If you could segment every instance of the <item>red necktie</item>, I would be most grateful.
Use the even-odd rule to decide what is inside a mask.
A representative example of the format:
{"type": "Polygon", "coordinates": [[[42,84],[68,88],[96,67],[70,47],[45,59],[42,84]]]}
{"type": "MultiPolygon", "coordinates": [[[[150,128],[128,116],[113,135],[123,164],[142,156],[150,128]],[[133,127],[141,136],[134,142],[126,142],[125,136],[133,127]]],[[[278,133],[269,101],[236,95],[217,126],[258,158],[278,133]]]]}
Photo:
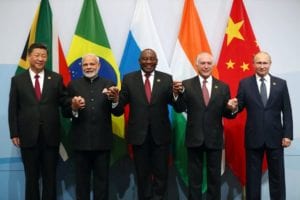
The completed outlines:
{"type": "Polygon", "coordinates": [[[206,86],[207,80],[205,79],[204,78],[202,88],[202,92],[205,104],[207,107],[209,100],[209,94],[208,90],[206,86]]]}
{"type": "Polygon", "coordinates": [[[35,79],[35,92],[37,100],[40,100],[41,96],[41,91],[40,87],[39,78],[40,77],[37,73],[34,77],[35,79]]]}
{"type": "Polygon", "coordinates": [[[149,79],[150,74],[145,74],[145,84],[144,84],[146,96],[149,103],[150,103],[151,99],[151,87],[149,79]]]}

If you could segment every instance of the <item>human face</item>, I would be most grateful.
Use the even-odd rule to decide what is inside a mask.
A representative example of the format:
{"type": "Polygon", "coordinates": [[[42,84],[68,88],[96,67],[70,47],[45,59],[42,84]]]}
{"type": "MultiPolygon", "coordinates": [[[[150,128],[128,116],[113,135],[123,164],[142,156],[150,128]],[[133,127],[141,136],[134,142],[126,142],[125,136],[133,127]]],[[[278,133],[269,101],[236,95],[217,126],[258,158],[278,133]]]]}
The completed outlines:
{"type": "Polygon", "coordinates": [[[88,78],[95,78],[98,74],[100,68],[100,64],[98,58],[94,55],[87,55],[83,57],[82,62],[82,67],[83,75],[88,78]]]}
{"type": "Polygon", "coordinates": [[[141,69],[146,73],[152,73],[155,69],[158,61],[157,58],[156,54],[153,50],[149,49],[145,49],[147,50],[142,51],[139,61],[141,69]]]}
{"type": "Polygon", "coordinates": [[[271,64],[271,60],[269,55],[265,53],[261,52],[261,53],[256,54],[254,58],[254,65],[256,73],[258,76],[263,77],[269,73],[269,71],[271,64]]]}
{"type": "Polygon", "coordinates": [[[198,55],[196,65],[198,69],[199,74],[205,79],[212,75],[213,67],[213,57],[208,53],[202,53],[198,55]]]}
{"type": "Polygon", "coordinates": [[[32,51],[28,56],[29,63],[31,68],[33,72],[38,73],[42,71],[45,67],[45,65],[47,61],[47,51],[46,49],[36,48],[32,50],[32,51]]]}

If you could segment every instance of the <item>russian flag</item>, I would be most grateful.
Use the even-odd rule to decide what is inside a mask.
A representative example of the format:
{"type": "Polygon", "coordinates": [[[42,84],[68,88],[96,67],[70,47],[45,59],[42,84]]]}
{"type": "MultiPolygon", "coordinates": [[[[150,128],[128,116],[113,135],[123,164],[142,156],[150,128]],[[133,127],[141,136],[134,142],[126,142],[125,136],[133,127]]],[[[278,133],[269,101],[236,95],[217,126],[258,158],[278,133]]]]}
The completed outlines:
{"type": "Polygon", "coordinates": [[[170,74],[171,72],[159,39],[153,19],[149,7],[148,0],[137,0],[135,9],[134,14],[128,35],[120,66],[120,70],[121,78],[126,74],[133,71],[140,69],[138,60],[141,52],[144,49],[149,48],[153,49],[156,53],[159,61],[156,69],[170,74]]]}

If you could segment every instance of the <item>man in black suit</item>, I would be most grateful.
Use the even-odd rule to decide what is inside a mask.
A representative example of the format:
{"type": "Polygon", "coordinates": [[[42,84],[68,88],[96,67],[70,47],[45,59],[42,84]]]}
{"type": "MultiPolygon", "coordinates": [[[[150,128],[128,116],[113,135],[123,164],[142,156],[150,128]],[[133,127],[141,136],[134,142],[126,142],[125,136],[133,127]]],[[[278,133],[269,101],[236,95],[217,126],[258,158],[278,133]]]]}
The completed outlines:
{"type": "Polygon", "coordinates": [[[181,82],[174,82],[174,94],[178,95],[177,100],[181,106],[180,111],[186,111],[187,115],[186,134],[185,143],[187,147],[188,157],[189,192],[188,197],[189,200],[197,200],[202,199],[202,185],[203,177],[202,173],[204,153],[206,153],[207,167],[207,177],[208,187],[206,197],[207,200],[217,200],[221,198],[221,163],[223,143],[223,132],[222,117],[233,118],[236,116],[232,112],[236,109],[236,102],[230,100],[230,91],[228,85],[218,80],[212,76],[213,64],[213,59],[212,55],[206,52],[202,52],[197,56],[196,63],[199,75],[181,82]]]}
{"type": "Polygon", "coordinates": [[[39,178],[42,177],[42,199],[47,200],[51,200],[56,199],[56,171],[58,156],[58,149],[60,138],[60,125],[59,106],[63,105],[66,96],[65,89],[63,85],[62,77],[58,74],[45,69],[48,53],[47,47],[43,44],[39,43],[33,43],[28,50],[28,57],[30,68],[22,74],[14,76],[11,81],[11,85],[9,103],[9,118],[10,136],[14,145],[20,147],[22,159],[24,167],[26,184],[25,195],[25,200],[36,200],[40,199],[39,184],[39,178]]]}
{"type": "Polygon", "coordinates": [[[238,101],[238,109],[240,113],[245,107],[247,110],[247,118],[245,130],[246,165],[246,192],[247,200],[257,200],[261,199],[261,186],[262,166],[263,156],[266,152],[269,174],[269,186],[271,199],[283,200],[286,198],[285,189],[284,160],[284,152],[283,148],[290,146],[293,135],[293,125],[291,105],[286,81],[277,77],[270,75],[269,71],[271,64],[271,58],[269,54],[265,52],[259,52],[254,57],[254,66],[256,74],[240,81],[237,97],[238,101]]]}
{"type": "Polygon", "coordinates": [[[141,70],[133,72],[124,76],[120,93],[119,108],[123,109],[125,105],[129,104],[129,117],[126,138],[129,144],[133,144],[133,154],[137,177],[138,193],[139,200],[154,199],[162,199],[166,196],[168,169],[169,146],[171,138],[171,127],[169,119],[168,104],[174,105],[172,86],[172,77],[165,73],[155,70],[158,60],[155,51],[151,49],[146,49],[141,52],[139,60],[141,70]]]}
{"type": "Polygon", "coordinates": [[[90,188],[91,177],[93,177],[93,200],[109,200],[108,187],[110,156],[110,151],[112,147],[113,138],[111,113],[117,114],[115,109],[113,103],[118,101],[118,89],[115,87],[113,82],[104,78],[98,76],[98,74],[100,67],[99,57],[93,54],[88,54],[82,57],[82,69],[84,77],[71,81],[68,87],[68,93],[70,98],[69,105],[64,110],[64,115],[67,117],[72,117],[71,135],[75,158],[76,176],[76,195],[78,200],[86,200],[90,199],[90,188]]]}

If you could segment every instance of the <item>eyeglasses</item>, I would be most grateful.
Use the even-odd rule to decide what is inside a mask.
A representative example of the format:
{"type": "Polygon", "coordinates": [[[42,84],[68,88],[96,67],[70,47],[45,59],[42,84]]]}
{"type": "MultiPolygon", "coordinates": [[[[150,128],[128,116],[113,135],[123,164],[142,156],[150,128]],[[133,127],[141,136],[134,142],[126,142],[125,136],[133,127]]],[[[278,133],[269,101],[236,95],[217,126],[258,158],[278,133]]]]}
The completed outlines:
{"type": "Polygon", "coordinates": [[[270,63],[268,62],[263,62],[259,61],[254,63],[257,65],[266,65],[270,63]]]}

